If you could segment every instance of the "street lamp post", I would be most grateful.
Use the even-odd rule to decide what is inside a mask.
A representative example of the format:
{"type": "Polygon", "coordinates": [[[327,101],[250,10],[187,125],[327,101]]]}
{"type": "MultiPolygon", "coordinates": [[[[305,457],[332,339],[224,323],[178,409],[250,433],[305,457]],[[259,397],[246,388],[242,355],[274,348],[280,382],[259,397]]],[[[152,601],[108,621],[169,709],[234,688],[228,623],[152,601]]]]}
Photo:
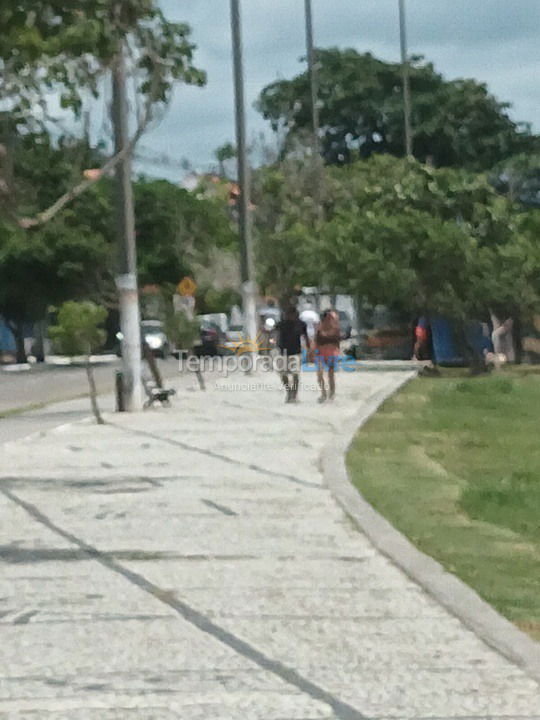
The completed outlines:
{"type": "Polygon", "coordinates": [[[412,120],[411,118],[412,112],[410,78],[410,69],[407,42],[407,34],[406,15],[405,0],[399,0],[400,35],[401,57],[403,80],[404,121],[405,135],[405,151],[407,157],[413,158],[413,141],[412,120]]]}
{"type": "Polygon", "coordinates": [[[319,125],[318,92],[316,57],[314,42],[313,17],[312,6],[311,0],[305,0],[306,36],[307,57],[311,99],[312,120],[313,152],[316,157],[319,153],[319,125]]]}
{"type": "Polygon", "coordinates": [[[254,272],[250,192],[250,176],[247,147],[243,60],[240,6],[240,0],[230,0],[234,74],[236,130],[239,196],[238,201],[241,254],[241,269],[244,329],[250,341],[255,342],[258,335],[256,300],[256,285],[253,278],[254,272]]]}

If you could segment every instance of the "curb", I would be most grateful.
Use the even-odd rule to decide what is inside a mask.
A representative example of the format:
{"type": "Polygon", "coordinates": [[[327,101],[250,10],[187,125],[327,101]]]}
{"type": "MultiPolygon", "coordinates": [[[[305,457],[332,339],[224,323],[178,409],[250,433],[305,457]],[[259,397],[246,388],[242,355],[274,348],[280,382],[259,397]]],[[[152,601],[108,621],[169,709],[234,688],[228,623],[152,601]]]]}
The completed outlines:
{"type": "Polygon", "coordinates": [[[378,550],[489,646],[518,666],[533,679],[540,683],[540,645],[502,616],[465,583],[444,569],[440,563],[420,551],[368,503],[350,481],[346,466],[346,454],[357,432],[376,412],[385,401],[415,377],[417,373],[407,373],[404,377],[396,379],[389,387],[372,395],[357,417],[356,422],[342,427],[336,442],[336,438],[322,450],[321,461],[324,482],[341,507],[378,550]]]}

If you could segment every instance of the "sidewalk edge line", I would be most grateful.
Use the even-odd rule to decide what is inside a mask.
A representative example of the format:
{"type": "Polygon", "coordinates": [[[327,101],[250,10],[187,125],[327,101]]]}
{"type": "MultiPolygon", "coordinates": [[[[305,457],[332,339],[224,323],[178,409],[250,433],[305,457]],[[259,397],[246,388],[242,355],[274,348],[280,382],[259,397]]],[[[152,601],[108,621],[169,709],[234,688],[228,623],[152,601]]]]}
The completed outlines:
{"type": "Polygon", "coordinates": [[[531,678],[540,683],[540,645],[499,613],[472,589],[456,576],[446,571],[441,564],[415,547],[410,540],[371,506],[350,480],[346,465],[346,456],[351,444],[359,429],[375,414],[382,404],[415,377],[417,373],[411,372],[404,377],[398,378],[388,387],[372,396],[356,417],[356,421],[341,427],[339,437],[324,447],[320,458],[324,482],[340,506],[379,551],[388,558],[409,577],[490,647],[518,666],[531,678]]]}

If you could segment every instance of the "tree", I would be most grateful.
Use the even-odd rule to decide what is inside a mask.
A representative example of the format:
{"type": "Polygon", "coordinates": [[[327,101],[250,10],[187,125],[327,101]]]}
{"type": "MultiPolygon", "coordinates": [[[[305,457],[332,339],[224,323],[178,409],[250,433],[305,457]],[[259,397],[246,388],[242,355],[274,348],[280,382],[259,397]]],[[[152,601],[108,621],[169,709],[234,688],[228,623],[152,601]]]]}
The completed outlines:
{"type": "Polygon", "coordinates": [[[82,354],[86,356],[86,369],[89,385],[89,392],[92,410],[98,424],[105,424],[98,407],[96,385],[90,356],[104,344],[106,336],[105,332],[101,327],[107,317],[107,310],[89,301],[81,302],[68,301],[58,311],[58,324],[50,328],[51,339],[56,342],[64,354],[72,356],[82,354]]]}
{"type": "Polygon", "coordinates": [[[167,310],[164,319],[164,325],[167,336],[175,346],[180,350],[191,350],[196,340],[200,335],[200,323],[192,319],[183,311],[175,311],[172,304],[167,306],[167,310]]]}
{"type": "MultiPolygon", "coordinates": [[[[49,120],[47,94],[59,93],[62,107],[80,115],[83,98],[90,94],[97,95],[99,78],[110,68],[121,46],[126,45],[137,98],[143,100],[143,107],[138,108],[138,128],[128,146],[102,166],[103,173],[112,171],[124,154],[132,151],[134,145],[154,115],[156,107],[167,103],[175,79],[191,84],[204,84],[206,76],[193,65],[194,46],[190,41],[190,28],[186,25],[167,21],[156,0],[74,0],[69,3],[58,0],[15,0],[0,7],[0,71],[2,76],[0,103],[10,110],[7,125],[10,142],[24,125],[26,132],[40,128],[49,120]]],[[[48,225],[71,202],[90,188],[102,175],[94,172],[94,177],[82,179],[82,174],[72,180],[69,187],[46,208],[38,207],[36,217],[28,217],[15,202],[4,203],[10,216],[19,214],[19,226],[27,230],[48,225]]],[[[40,231],[24,240],[29,256],[23,258],[12,242],[19,234],[5,222],[2,227],[0,259],[9,277],[9,264],[14,261],[17,270],[35,268],[51,260],[48,248],[40,246],[40,231]]],[[[0,294],[5,300],[3,309],[14,318],[12,326],[16,332],[19,358],[25,357],[22,333],[23,312],[43,307],[47,289],[37,282],[28,287],[43,287],[37,298],[22,297],[18,288],[11,297],[5,287],[0,294]]],[[[65,222],[65,230],[76,224],[72,217],[65,222]]],[[[3,190],[13,194],[2,177],[3,190]]],[[[43,186],[54,187],[49,178],[43,186]]],[[[6,155],[5,144],[0,149],[6,155]]]]}
{"type": "Polygon", "coordinates": [[[89,228],[79,225],[73,226],[69,224],[69,218],[56,220],[38,231],[26,233],[14,226],[4,223],[0,224],[0,314],[5,318],[16,340],[18,363],[27,361],[24,346],[24,323],[42,321],[50,305],[58,305],[68,299],[98,296],[103,269],[109,264],[110,249],[104,239],[89,228]]]}
{"type": "Polygon", "coordinates": [[[210,253],[215,247],[232,253],[237,248],[237,238],[224,200],[219,197],[209,197],[185,190],[165,180],[150,180],[140,179],[134,186],[135,194],[140,283],[162,285],[168,283],[176,286],[184,276],[194,274],[194,266],[208,263],[210,253]]]}
{"type": "Polygon", "coordinates": [[[258,257],[262,285],[283,294],[291,292],[296,285],[310,284],[359,297],[374,305],[382,304],[413,317],[421,315],[445,315],[464,331],[469,319],[489,319],[490,310],[525,321],[540,307],[540,247],[537,240],[540,229],[540,212],[524,211],[509,199],[499,195],[485,176],[448,168],[436,169],[411,161],[380,155],[342,167],[326,167],[320,177],[321,208],[317,208],[305,187],[308,176],[304,163],[289,159],[274,168],[260,171],[255,222],[258,240],[258,257]]]}
{"type": "MultiPolygon", "coordinates": [[[[445,80],[432,66],[416,56],[411,63],[411,77],[415,157],[423,162],[431,161],[437,166],[458,166],[477,171],[488,169],[503,158],[539,147],[538,138],[532,135],[528,126],[513,122],[508,114],[509,105],[498,101],[483,84],[471,79],[445,80]]],[[[322,152],[326,163],[344,164],[382,152],[400,156],[404,155],[402,79],[400,64],[381,61],[368,53],[360,54],[353,49],[341,50],[334,48],[317,51],[322,152]]],[[[290,80],[278,80],[264,88],[258,100],[258,108],[275,130],[285,133],[285,152],[289,149],[292,141],[309,131],[311,120],[310,84],[307,73],[303,73],[290,80]]]]}
{"type": "Polygon", "coordinates": [[[137,110],[138,127],[127,146],[101,166],[101,172],[80,180],[35,217],[20,217],[21,227],[28,228],[47,223],[68,204],[85,191],[104,174],[110,173],[126,153],[130,153],[159,108],[168,102],[174,81],[181,80],[188,84],[204,85],[206,75],[192,64],[195,46],[190,42],[189,25],[167,21],[156,0],[75,0],[68,4],[59,0],[16,0],[9,7],[0,9],[0,66],[3,80],[0,91],[0,103],[9,108],[13,127],[28,125],[34,128],[49,119],[47,97],[53,90],[61,95],[61,106],[80,116],[84,98],[91,94],[97,97],[100,77],[109,70],[123,45],[127,47],[130,72],[134,79],[136,101],[142,104],[137,110]],[[41,113],[35,113],[36,104],[41,104],[41,113]]]}
{"type": "Polygon", "coordinates": [[[269,167],[259,169],[254,176],[253,200],[254,206],[254,231],[256,246],[258,281],[265,292],[284,298],[298,285],[317,285],[320,277],[320,265],[316,256],[315,239],[323,217],[322,212],[328,199],[328,174],[311,157],[289,158],[269,167]],[[313,196],[313,187],[317,188],[317,202],[313,196]]]}
{"type": "Polygon", "coordinates": [[[77,173],[100,158],[99,151],[92,149],[85,141],[60,136],[54,143],[47,132],[22,134],[14,143],[12,157],[14,176],[10,189],[11,204],[4,212],[4,220],[0,222],[0,276],[2,283],[0,290],[0,314],[4,315],[16,339],[18,362],[26,361],[24,349],[24,322],[41,323],[46,316],[48,306],[60,304],[69,299],[100,298],[107,285],[112,285],[109,268],[113,262],[111,223],[103,206],[111,206],[103,183],[94,186],[86,197],[82,197],[59,218],[54,219],[48,226],[35,228],[26,232],[17,226],[15,207],[24,214],[37,212],[49,203],[65,188],[69,187],[77,173]]]}
{"type": "Polygon", "coordinates": [[[198,314],[203,314],[220,313],[224,312],[229,313],[233,306],[240,306],[242,302],[241,294],[234,288],[227,288],[219,289],[212,285],[204,285],[198,285],[196,297],[196,306],[198,314]]]}
{"type": "MultiPolygon", "coordinates": [[[[25,232],[16,226],[15,217],[0,224],[0,313],[5,316],[17,337],[19,361],[25,361],[23,323],[43,320],[49,305],[57,305],[69,299],[91,299],[114,307],[117,302],[112,275],[115,251],[115,230],[112,180],[105,176],[80,196],[57,218],[42,227],[38,226],[25,232]]],[[[189,192],[167,181],[153,181],[141,178],[135,182],[136,211],[140,275],[143,284],[177,284],[183,276],[195,273],[195,268],[209,265],[209,260],[218,247],[225,255],[234,253],[237,243],[225,196],[208,196],[189,192]]],[[[83,168],[99,165],[102,157],[101,151],[90,147],[87,141],[63,136],[53,141],[46,132],[23,135],[16,144],[14,154],[15,179],[13,196],[16,204],[24,214],[37,214],[61,192],[70,187],[83,168]]]]}
{"type": "Polygon", "coordinates": [[[335,169],[330,172],[340,179],[340,190],[328,221],[320,228],[317,253],[322,267],[327,269],[324,279],[330,286],[364,297],[374,304],[381,302],[411,315],[445,315],[463,329],[467,319],[489,319],[490,310],[522,320],[528,319],[540,306],[538,279],[540,272],[540,255],[537,239],[538,224],[506,198],[499,196],[484,176],[448,169],[437,170],[412,162],[383,157],[376,157],[342,169],[335,169]]]}
{"type": "Polygon", "coordinates": [[[169,22],[155,0],[73,0],[67,4],[64,0],[13,0],[0,8],[0,53],[3,81],[0,100],[8,101],[19,122],[35,107],[36,96],[46,105],[45,93],[52,88],[60,91],[62,106],[80,112],[82,99],[88,90],[97,96],[99,79],[117,52],[119,42],[128,38],[133,64],[138,73],[138,92],[156,102],[166,102],[174,80],[180,79],[190,84],[203,84],[206,76],[192,65],[194,46],[190,41],[190,28],[187,24],[169,22]]]}

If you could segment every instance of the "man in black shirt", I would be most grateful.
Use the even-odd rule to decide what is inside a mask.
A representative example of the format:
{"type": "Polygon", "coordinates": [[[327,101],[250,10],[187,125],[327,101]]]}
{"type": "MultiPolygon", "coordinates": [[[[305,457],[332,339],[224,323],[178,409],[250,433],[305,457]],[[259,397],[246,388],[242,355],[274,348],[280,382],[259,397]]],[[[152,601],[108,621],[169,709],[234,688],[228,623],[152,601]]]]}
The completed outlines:
{"type": "Polygon", "coordinates": [[[287,393],[286,398],[287,403],[296,402],[299,385],[299,373],[301,366],[302,338],[304,338],[306,349],[309,349],[309,341],[306,323],[300,320],[296,308],[290,307],[286,309],[283,320],[278,324],[279,338],[279,347],[284,360],[284,370],[281,375],[282,381],[287,393]]]}

